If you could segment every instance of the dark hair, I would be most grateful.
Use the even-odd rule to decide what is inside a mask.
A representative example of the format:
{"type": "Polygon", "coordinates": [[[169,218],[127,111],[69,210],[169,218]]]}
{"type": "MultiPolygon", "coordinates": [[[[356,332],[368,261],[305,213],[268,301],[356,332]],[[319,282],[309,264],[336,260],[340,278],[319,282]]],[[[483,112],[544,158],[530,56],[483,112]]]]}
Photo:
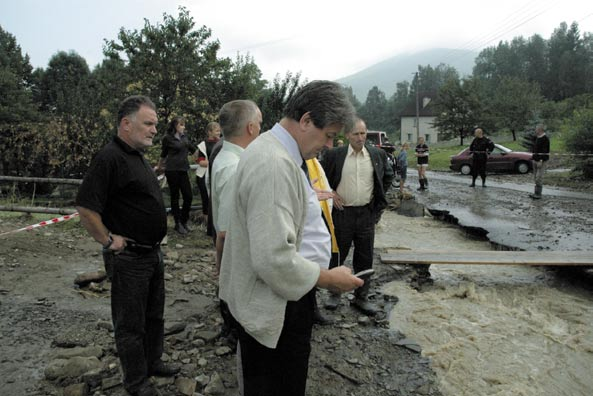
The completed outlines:
{"type": "Polygon", "coordinates": [[[334,82],[318,80],[320,81],[313,81],[302,87],[288,100],[283,112],[283,116],[294,120],[299,121],[304,114],[309,113],[314,125],[318,128],[322,129],[328,126],[337,124],[342,126],[347,130],[351,129],[355,112],[354,108],[350,102],[342,86],[334,82]]]}
{"type": "Polygon", "coordinates": [[[250,122],[256,121],[258,107],[252,100],[234,100],[223,105],[219,113],[219,119],[223,134],[226,138],[240,135],[242,128],[250,122]]]}
{"type": "Polygon", "coordinates": [[[181,123],[185,123],[185,118],[181,116],[177,116],[172,119],[169,125],[167,132],[170,135],[175,135],[177,125],[181,123]]]}
{"type": "Polygon", "coordinates": [[[141,106],[146,106],[156,111],[156,107],[152,100],[146,96],[139,95],[135,95],[127,98],[123,100],[120,104],[117,116],[117,125],[119,125],[124,117],[134,114],[139,110],[141,106]]]}

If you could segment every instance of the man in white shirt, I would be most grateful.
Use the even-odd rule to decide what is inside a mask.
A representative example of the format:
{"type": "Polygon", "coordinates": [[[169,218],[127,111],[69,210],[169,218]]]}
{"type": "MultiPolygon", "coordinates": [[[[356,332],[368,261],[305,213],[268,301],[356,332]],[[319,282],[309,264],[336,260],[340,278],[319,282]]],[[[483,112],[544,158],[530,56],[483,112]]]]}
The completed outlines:
{"type": "Polygon", "coordinates": [[[315,286],[342,292],[349,291],[364,284],[362,280],[352,275],[349,268],[322,269],[320,265],[331,257],[329,234],[321,218],[320,205],[303,168],[304,160],[315,157],[330,139],[353,120],[354,110],[340,85],[329,81],[314,81],[304,86],[291,97],[284,110],[282,119],[267,133],[260,136],[243,152],[235,175],[231,214],[226,236],[220,272],[220,298],[227,302],[232,315],[239,325],[239,380],[242,396],[304,396],[306,387],[311,331],[313,324],[313,295],[315,286]]]}
{"type": "Polygon", "coordinates": [[[219,113],[219,119],[224,138],[223,146],[212,167],[211,183],[212,187],[212,208],[213,222],[216,232],[216,272],[219,272],[221,259],[232,206],[233,179],[242,153],[248,145],[258,137],[261,129],[262,113],[256,104],[249,100],[235,100],[224,104],[219,113]]]}

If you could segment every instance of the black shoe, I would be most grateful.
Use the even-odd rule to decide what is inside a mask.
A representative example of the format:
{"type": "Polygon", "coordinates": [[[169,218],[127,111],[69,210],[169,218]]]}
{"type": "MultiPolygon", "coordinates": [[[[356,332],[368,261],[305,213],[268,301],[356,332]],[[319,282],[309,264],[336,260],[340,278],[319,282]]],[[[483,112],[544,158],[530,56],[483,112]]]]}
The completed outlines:
{"type": "Polygon", "coordinates": [[[315,309],[313,313],[313,321],[315,324],[324,325],[328,325],[333,323],[333,319],[323,315],[319,309],[315,309]]]}
{"type": "Polygon", "coordinates": [[[176,365],[172,364],[165,364],[163,361],[159,360],[155,363],[154,363],[148,371],[148,375],[151,376],[169,377],[174,375],[180,372],[180,367],[176,365]]]}
{"type": "Polygon", "coordinates": [[[371,316],[377,315],[378,309],[374,304],[370,303],[367,299],[363,298],[359,298],[357,297],[352,301],[351,305],[366,315],[371,316]]]}
{"type": "Polygon", "coordinates": [[[176,223],[174,230],[178,232],[181,235],[186,235],[188,232],[186,228],[180,223],[176,223]]]}
{"type": "Polygon", "coordinates": [[[146,383],[140,386],[136,391],[132,392],[128,392],[130,395],[135,396],[161,396],[161,393],[151,384],[147,382],[146,383]]]}
{"type": "Polygon", "coordinates": [[[332,311],[337,309],[340,304],[340,296],[339,294],[335,294],[331,293],[329,297],[324,306],[327,309],[332,311]]]}

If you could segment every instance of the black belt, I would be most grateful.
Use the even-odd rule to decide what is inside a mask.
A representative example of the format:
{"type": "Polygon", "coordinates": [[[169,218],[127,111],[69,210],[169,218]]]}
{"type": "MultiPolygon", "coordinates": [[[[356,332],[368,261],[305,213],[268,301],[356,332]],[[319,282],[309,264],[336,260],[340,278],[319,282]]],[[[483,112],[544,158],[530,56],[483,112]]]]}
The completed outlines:
{"type": "Polygon", "coordinates": [[[148,253],[153,251],[159,248],[160,246],[160,242],[151,245],[149,244],[144,244],[138,243],[134,241],[127,240],[125,250],[126,250],[137,253],[148,253]]]}

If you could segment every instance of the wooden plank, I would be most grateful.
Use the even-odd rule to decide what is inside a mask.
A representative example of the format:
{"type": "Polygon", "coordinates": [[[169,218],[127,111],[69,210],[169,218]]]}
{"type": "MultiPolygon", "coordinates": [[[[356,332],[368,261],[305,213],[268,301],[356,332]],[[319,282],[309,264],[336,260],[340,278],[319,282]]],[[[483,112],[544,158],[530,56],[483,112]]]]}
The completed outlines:
{"type": "Polygon", "coordinates": [[[563,252],[557,251],[455,251],[389,250],[385,253],[381,254],[381,261],[386,264],[460,264],[483,265],[521,265],[544,266],[593,266],[593,251],[567,251],[563,252]]]}

